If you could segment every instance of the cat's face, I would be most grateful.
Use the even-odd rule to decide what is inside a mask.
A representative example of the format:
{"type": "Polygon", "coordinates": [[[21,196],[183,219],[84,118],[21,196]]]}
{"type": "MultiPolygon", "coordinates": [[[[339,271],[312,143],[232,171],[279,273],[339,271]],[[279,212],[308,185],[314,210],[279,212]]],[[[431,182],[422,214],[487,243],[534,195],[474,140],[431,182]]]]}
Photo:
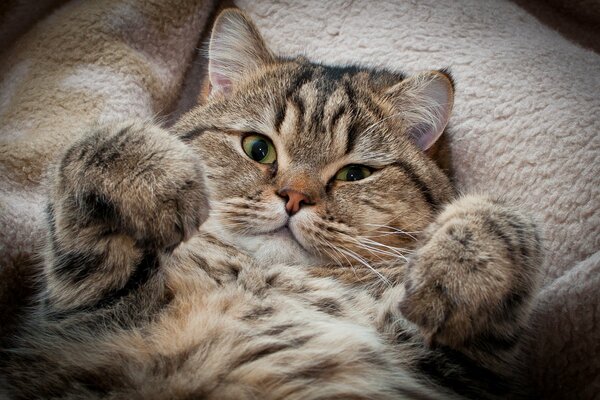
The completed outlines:
{"type": "Polygon", "coordinates": [[[182,120],[176,128],[180,135],[200,152],[205,165],[211,204],[210,224],[230,239],[262,257],[281,261],[329,259],[341,263],[351,260],[372,264],[382,260],[403,258],[418,234],[431,220],[436,208],[451,196],[450,182],[423,150],[431,145],[445,127],[449,109],[447,104],[435,105],[427,96],[451,102],[451,84],[442,73],[432,73],[408,80],[397,74],[349,68],[334,68],[311,64],[304,60],[276,60],[271,57],[259,36],[242,14],[233,12],[231,16],[218,19],[212,40],[227,47],[226,39],[233,40],[231,46],[240,53],[240,43],[251,47],[249,67],[237,65],[235,73],[231,72],[231,64],[240,60],[228,60],[211,43],[211,82],[214,90],[207,105],[192,112],[182,120]],[[219,31],[228,33],[219,41],[219,31]]]}

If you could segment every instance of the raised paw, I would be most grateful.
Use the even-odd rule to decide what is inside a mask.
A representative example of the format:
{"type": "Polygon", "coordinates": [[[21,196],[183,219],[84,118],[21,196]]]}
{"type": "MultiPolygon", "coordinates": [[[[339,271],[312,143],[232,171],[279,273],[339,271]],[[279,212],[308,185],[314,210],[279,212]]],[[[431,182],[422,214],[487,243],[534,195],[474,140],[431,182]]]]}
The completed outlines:
{"type": "Polygon", "coordinates": [[[53,195],[53,201],[63,216],[62,221],[74,225],[73,230],[90,226],[129,235],[145,246],[168,248],[174,246],[194,233],[207,216],[208,208],[201,163],[197,155],[178,139],[159,127],[148,123],[135,122],[113,125],[100,128],[71,147],[66,153],[60,165],[53,195]]]}
{"type": "Polygon", "coordinates": [[[400,304],[400,310],[404,316],[418,326],[429,345],[439,344],[457,348],[471,341],[489,337],[491,332],[495,337],[504,335],[507,339],[516,332],[529,310],[529,300],[538,282],[538,269],[541,263],[541,246],[535,225],[530,219],[514,209],[485,197],[466,196],[449,205],[429,228],[409,264],[405,286],[405,295],[400,304]]]}

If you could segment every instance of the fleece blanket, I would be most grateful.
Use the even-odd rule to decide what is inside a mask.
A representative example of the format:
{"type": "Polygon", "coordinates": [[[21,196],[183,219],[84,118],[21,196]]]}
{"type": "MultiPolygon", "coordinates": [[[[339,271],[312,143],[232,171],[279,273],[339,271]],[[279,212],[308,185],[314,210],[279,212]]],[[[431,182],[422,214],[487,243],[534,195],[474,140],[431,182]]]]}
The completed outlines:
{"type": "MultiPolygon", "coordinates": [[[[3,5],[0,23],[4,37],[0,37],[0,168],[0,305],[10,310],[19,305],[22,295],[27,294],[27,271],[24,266],[36,263],[34,256],[43,242],[43,219],[45,203],[45,181],[51,167],[65,147],[82,135],[91,124],[131,118],[151,118],[169,113],[175,104],[187,69],[193,56],[200,34],[213,7],[212,0],[139,1],[133,0],[79,1],[46,0],[36,1],[16,0],[3,5]],[[33,16],[54,10],[17,40],[7,43],[32,19],[23,16],[30,5],[33,16]]],[[[0,333],[11,324],[5,320],[0,325],[0,333]]],[[[6,311],[0,314],[12,315],[6,311]]]]}
{"type": "MultiPolygon", "coordinates": [[[[328,1],[238,0],[236,4],[250,14],[275,52],[292,55],[303,54],[312,59],[336,63],[356,62],[411,71],[449,66],[458,85],[450,132],[457,186],[464,192],[488,192],[508,199],[538,217],[544,231],[547,256],[543,269],[543,285],[536,302],[526,360],[529,383],[545,398],[597,398],[600,394],[600,161],[600,55],[570,41],[514,3],[491,0],[439,0],[374,2],[343,0],[328,1]]],[[[103,2],[67,1],[3,51],[0,63],[0,300],[9,305],[23,277],[23,267],[43,239],[42,220],[45,175],[63,148],[80,135],[90,123],[132,117],[172,119],[196,103],[204,64],[201,57],[191,60],[213,4],[207,0],[170,1],[114,0],[103,2]]]]}

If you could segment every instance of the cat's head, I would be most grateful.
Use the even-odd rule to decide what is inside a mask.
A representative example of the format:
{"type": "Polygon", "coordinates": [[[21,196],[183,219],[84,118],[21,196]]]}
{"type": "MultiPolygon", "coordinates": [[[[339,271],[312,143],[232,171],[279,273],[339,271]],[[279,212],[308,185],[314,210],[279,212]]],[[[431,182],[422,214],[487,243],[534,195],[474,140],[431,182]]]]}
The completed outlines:
{"type": "Polygon", "coordinates": [[[351,260],[356,264],[399,258],[413,245],[415,238],[431,220],[438,207],[452,196],[450,181],[438,165],[436,156],[444,152],[438,140],[446,127],[453,104],[453,84],[446,72],[430,71],[407,78],[403,74],[357,67],[334,67],[311,63],[304,58],[282,59],[273,55],[248,17],[239,11],[226,10],[216,20],[210,41],[209,66],[210,95],[206,104],[187,114],[175,128],[176,133],[200,153],[204,162],[211,203],[210,224],[231,240],[263,256],[286,261],[297,258],[331,259],[344,264],[351,260]]]}

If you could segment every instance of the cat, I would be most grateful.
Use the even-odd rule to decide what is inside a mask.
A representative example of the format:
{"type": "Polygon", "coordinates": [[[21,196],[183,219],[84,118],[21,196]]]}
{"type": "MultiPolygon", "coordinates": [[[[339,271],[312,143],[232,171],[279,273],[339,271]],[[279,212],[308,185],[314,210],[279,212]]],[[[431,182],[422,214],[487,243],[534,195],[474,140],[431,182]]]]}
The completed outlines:
{"type": "Polygon", "coordinates": [[[411,76],[382,69],[330,66],[298,58],[274,57],[248,16],[230,8],[217,17],[210,40],[208,74],[210,93],[207,103],[189,112],[168,131],[149,121],[130,121],[97,128],[69,148],[57,166],[47,208],[48,242],[40,277],[40,298],[9,347],[1,350],[1,393],[10,398],[245,399],[391,399],[504,398],[515,395],[521,337],[538,284],[542,253],[539,233],[532,218],[506,203],[487,196],[458,196],[448,175],[448,146],[444,134],[452,108],[455,84],[447,71],[430,71],[411,76]]]}

